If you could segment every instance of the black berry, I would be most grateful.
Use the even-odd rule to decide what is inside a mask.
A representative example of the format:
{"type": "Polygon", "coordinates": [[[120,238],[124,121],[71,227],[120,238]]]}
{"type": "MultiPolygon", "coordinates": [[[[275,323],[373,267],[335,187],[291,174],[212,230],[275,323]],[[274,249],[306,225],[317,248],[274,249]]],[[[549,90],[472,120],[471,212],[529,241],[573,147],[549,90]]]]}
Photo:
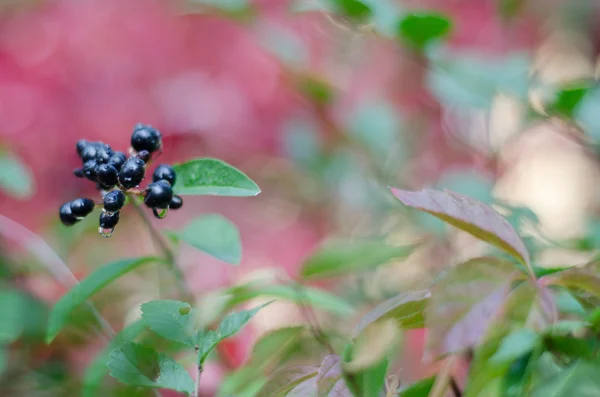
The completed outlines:
{"type": "Polygon", "coordinates": [[[78,155],[81,157],[84,150],[88,144],[88,141],[84,140],[86,139],[82,139],[77,142],[76,147],[78,155]]]}
{"type": "Polygon", "coordinates": [[[94,201],[88,198],[78,198],[70,203],[70,208],[72,215],[78,218],[83,218],[88,215],[92,212],[95,206],[94,201]]]}
{"type": "Polygon", "coordinates": [[[140,159],[133,157],[127,160],[121,169],[119,176],[119,181],[122,186],[128,189],[133,188],[137,186],[141,183],[144,178],[145,174],[145,163],[140,159]]]}
{"type": "Polygon", "coordinates": [[[81,168],[76,168],[73,172],[75,176],[79,178],[83,178],[84,176],[83,169],[81,168]]]}
{"type": "Polygon", "coordinates": [[[98,142],[87,142],[87,143],[80,154],[81,159],[82,158],[83,162],[86,162],[90,160],[95,160],[98,149],[102,146],[102,143],[98,142]]]}
{"type": "Polygon", "coordinates": [[[105,229],[113,229],[117,224],[119,220],[119,212],[104,212],[104,211],[100,214],[99,223],[100,228],[105,229]]]}
{"type": "Polygon", "coordinates": [[[145,150],[151,153],[159,149],[162,142],[162,138],[160,132],[156,129],[148,125],[138,124],[134,127],[134,131],[131,137],[131,146],[138,152],[145,150]]]}
{"type": "Polygon", "coordinates": [[[71,209],[71,202],[66,202],[68,203],[65,203],[61,206],[59,211],[60,217],[61,222],[66,226],[71,226],[78,222],[78,219],[72,214],[71,209]]]}
{"type": "Polygon", "coordinates": [[[165,180],[169,182],[171,186],[174,186],[176,181],[176,174],[172,167],[168,166],[170,165],[160,164],[155,170],[153,174],[153,182],[161,180],[165,180]]]}
{"type": "Polygon", "coordinates": [[[150,158],[151,155],[149,151],[145,150],[141,150],[143,151],[138,152],[136,157],[142,159],[146,164],[150,158]]]}
{"type": "Polygon", "coordinates": [[[83,170],[83,175],[88,179],[92,181],[96,181],[96,170],[97,164],[95,160],[89,160],[84,163],[83,170]]]}
{"type": "Polygon", "coordinates": [[[98,164],[105,164],[109,162],[114,153],[110,145],[105,144],[103,145],[98,146],[95,159],[98,164]]]}
{"type": "Polygon", "coordinates": [[[124,153],[118,151],[113,154],[108,162],[110,164],[114,166],[119,172],[123,165],[126,161],[126,157],[124,153]]]}
{"type": "Polygon", "coordinates": [[[116,212],[120,210],[124,205],[126,198],[125,194],[120,190],[114,190],[104,195],[104,209],[109,212],[116,212]]]}
{"type": "Polygon", "coordinates": [[[183,201],[181,197],[177,195],[174,195],[171,200],[171,203],[169,204],[169,208],[175,210],[176,210],[182,207],[183,203],[183,201]]]}
{"type": "Polygon", "coordinates": [[[168,208],[170,204],[173,197],[173,191],[169,182],[163,180],[159,180],[161,181],[154,182],[148,185],[144,202],[148,207],[153,208],[158,208],[163,209],[168,208]]]}
{"type": "Polygon", "coordinates": [[[113,165],[109,164],[101,164],[96,167],[96,173],[97,181],[104,187],[112,187],[116,185],[118,181],[118,174],[119,176],[117,169],[113,165]]]}

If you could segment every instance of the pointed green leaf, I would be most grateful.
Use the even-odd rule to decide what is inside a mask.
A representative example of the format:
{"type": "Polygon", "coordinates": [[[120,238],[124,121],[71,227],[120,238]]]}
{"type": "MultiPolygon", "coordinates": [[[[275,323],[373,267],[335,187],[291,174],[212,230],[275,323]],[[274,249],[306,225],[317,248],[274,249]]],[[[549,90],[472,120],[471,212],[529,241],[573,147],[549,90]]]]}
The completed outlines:
{"type": "Polygon", "coordinates": [[[266,363],[277,362],[286,358],[290,351],[300,343],[309,335],[307,327],[302,326],[290,327],[277,329],[262,336],[254,345],[252,349],[251,359],[251,363],[256,366],[260,366],[266,363]]]}
{"type": "Polygon", "coordinates": [[[399,390],[399,397],[428,397],[432,389],[437,377],[433,376],[431,377],[425,378],[404,387],[399,390]]]}
{"type": "Polygon", "coordinates": [[[368,18],[369,18],[372,12],[368,5],[364,1],[356,0],[329,0],[332,2],[336,12],[342,15],[355,22],[359,23],[364,22],[368,18]]]}
{"type": "Polygon", "coordinates": [[[600,379],[598,375],[600,368],[599,364],[579,360],[553,378],[535,388],[529,395],[532,397],[570,397],[574,396],[583,397],[591,397],[600,395],[600,379]]]}
{"type": "Polygon", "coordinates": [[[239,332],[256,313],[272,302],[268,302],[252,309],[240,311],[228,314],[220,323],[217,330],[215,331],[210,330],[205,332],[199,332],[197,338],[199,347],[198,358],[200,365],[204,362],[209,353],[214,349],[219,342],[239,332]]]}
{"type": "Polygon", "coordinates": [[[515,331],[511,333],[503,339],[498,349],[491,358],[490,360],[497,363],[508,362],[515,360],[527,353],[531,352],[540,341],[541,339],[537,333],[531,330],[523,328],[515,331]]]}
{"type": "Polygon", "coordinates": [[[301,270],[301,275],[305,278],[312,278],[312,279],[345,275],[351,272],[370,270],[393,259],[397,259],[407,257],[415,248],[415,246],[392,246],[382,241],[372,240],[343,241],[337,240],[330,240],[324,244],[314,252],[304,264],[301,270]]]}
{"type": "Polygon", "coordinates": [[[353,334],[355,338],[365,328],[370,324],[380,320],[392,318],[396,320],[399,326],[404,329],[419,328],[423,327],[424,323],[424,311],[432,294],[427,290],[402,293],[380,304],[363,316],[359,323],[356,327],[353,334]]]}
{"type": "Polygon", "coordinates": [[[132,258],[120,260],[103,266],[97,269],[69,291],[55,304],[50,314],[46,339],[47,344],[52,342],[52,341],[60,331],[68,322],[71,312],[96,293],[118,278],[130,272],[147,263],[159,260],[154,257],[143,257],[141,258],[132,258]]]}
{"type": "Polygon", "coordinates": [[[110,375],[122,382],[129,385],[152,388],[169,389],[185,393],[191,395],[194,389],[194,382],[183,366],[164,354],[156,352],[154,349],[132,342],[127,342],[121,347],[112,351],[107,364],[110,370],[110,375]]]}
{"type": "Polygon", "coordinates": [[[452,26],[449,18],[439,13],[425,12],[415,12],[404,16],[400,22],[398,29],[398,33],[402,40],[406,41],[418,49],[422,49],[429,44],[448,35],[452,26]]]}
{"type": "MultiPolygon", "coordinates": [[[[386,374],[389,363],[388,357],[382,356],[379,361],[365,368],[349,373],[344,366],[344,376],[348,388],[352,391],[355,396],[374,397],[380,397],[384,387],[386,374]]],[[[344,350],[343,356],[344,364],[352,363],[355,355],[361,353],[355,349],[354,343],[349,343],[344,350]]]]}
{"type": "Polygon", "coordinates": [[[20,161],[20,159],[11,153],[7,152],[0,152],[0,189],[1,189],[11,196],[18,199],[25,199],[29,197],[34,193],[35,189],[33,177],[29,167],[20,161]]]}
{"type": "Polygon", "coordinates": [[[192,347],[196,344],[194,340],[190,335],[190,328],[191,322],[190,307],[188,303],[172,300],[153,300],[145,303],[141,305],[142,319],[147,326],[153,331],[164,338],[178,342],[192,347]]]}
{"type": "Polygon", "coordinates": [[[0,317],[0,345],[11,343],[19,338],[23,330],[25,321],[26,319],[27,303],[23,294],[18,289],[7,288],[0,290],[0,311],[2,314],[0,317]]]}
{"type": "Polygon", "coordinates": [[[173,166],[178,178],[177,183],[174,188],[175,193],[181,195],[209,195],[241,197],[258,195],[261,191],[259,187],[246,175],[236,168],[220,160],[211,158],[200,158],[181,164],[177,164],[173,166]]]}
{"type": "Polygon", "coordinates": [[[82,397],[93,397],[101,395],[106,395],[106,393],[100,391],[100,385],[104,377],[108,372],[107,362],[112,351],[125,343],[132,341],[146,329],[146,326],[141,319],[132,323],[119,332],[111,341],[109,345],[100,352],[86,370],[83,381],[83,386],[82,397]]]}
{"type": "Polygon", "coordinates": [[[239,265],[241,261],[242,249],[239,232],[236,226],[226,218],[220,215],[214,214],[199,217],[188,224],[179,236],[184,242],[221,260],[231,264],[239,265]]]}
{"type": "Polygon", "coordinates": [[[483,241],[487,242],[496,247],[506,251],[526,266],[529,273],[533,274],[531,267],[529,253],[520,237],[507,220],[491,208],[484,204],[462,195],[448,191],[438,191],[427,189],[418,192],[408,191],[392,188],[392,192],[403,204],[416,209],[427,212],[460,229],[469,233],[483,241]]]}
{"type": "Polygon", "coordinates": [[[245,366],[240,369],[230,373],[223,379],[217,392],[216,397],[229,397],[233,396],[238,397],[254,397],[267,382],[267,378],[263,375],[259,369],[249,366],[245,366]]]}

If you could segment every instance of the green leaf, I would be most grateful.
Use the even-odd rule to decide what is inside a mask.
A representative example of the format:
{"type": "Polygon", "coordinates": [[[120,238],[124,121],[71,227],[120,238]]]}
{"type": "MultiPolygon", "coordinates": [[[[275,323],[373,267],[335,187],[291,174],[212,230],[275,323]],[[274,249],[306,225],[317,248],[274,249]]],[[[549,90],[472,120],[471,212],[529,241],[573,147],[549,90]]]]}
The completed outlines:
{"type": "Polygon", "coordinates": [[[416,12],[405,15],[400,21],[398,29],[398,33],[401,38],[418,49],[422,49],[430,43],[446,36],[450,33],[452,26],[451,21],[445,16],[439,13],[425,12],[416,12]]]}
{"type": "Polygon", "coordinates": [[[552,274],[544,277],[544,281],[549,285],[558,285],[573,291],[584,291],[596,297],[600,297],[600,277],[598,271],[600,262],[596,261],[593,261],[583,266],[579,266],[570,268],[561,272],[552,274]]]}
{"type": "Polygon", "coordinates": [[[357,23],[361,23],[370,17],[372,12],[370,8],[362,1],[356,0],[330,0],[333,4],[335,11],[340,14],[357,23]]]}
{"type": "Polygon", "coordinates": [[[195,343],[194,339],[190,335],[190,325],[192,325],[190,311],[190,307],[188,303],[172,300],[153,300],[145,303],[141,305],[142,319],[147,326],[153,331],[164,338],[194,347],[195,343]]]}
{"type": "Polygon", "coordinates": [[[574,113],[578,106],[589,90],[590,88],[589,83],[583,83],[575,84],[563,88],[557,93],[555,99],[546,109],[548,113],[564,117],[570,119],[574,118],[574,113]]]}
{"type": "MultiPolygon", "coordinates": [[[[101,395],[100,385],[104,377],[108,372],[107,362],[112,351],[125,343],[132,341],[146,329],[146,326],[141,319],[130,324],[118,333],[110,342],[108,346],[101,351],[87,368],[84,376],[83,383],[82,397],[92,397],[101,395]]],[[[103,391],[102,395],[107,395],[103,391]]]]}
{"type": "Polygon", "coordinates": [[[188,224],[180,235],[181,240],[188,244],[205,252],[218,259],[231,264],[239,265],[241,261],[242,251],[242,247],[239,232],[236,226],[225,217],[215,214],[201,216],[188,224]]]}
{"type": "Polygon", "coordinates": [[[448,191],[438,191],[427,189],[418,192],[408,191],[392,188],[392,193],[405,205],[431,214],[456,227],[494,246],[507,252],[526,266],[529,273],[533,274],[531,267],[529,253],[520,237],[507,220],[491,208],[484,204],[462,195],[448,191]]]}
{"type": "Polygon", "coordinates": [[[520,397],[529,394],[527,394],[535,361],[539,358],[539,354],[533,354],[533,352],[528,353],[518,357],[512,362],[503,378],[502,384],[501,385],[503,397],[520,397]]]}
{"type": "Polygon", "coordinates": [[[399,327],[404,329],[419,328],[423,327],[424,323],[424,311],[432,294],[427,290],[418,291],[402,293],[380,304],[363,316],[356,327],[353,333],[354,337],[364,330],[368,325],[381,320],[391,318],[397,321],[399,327]]]}
{"type": "Polygon", "coordinates": [[[425,315],[427,332],[427,350],[437,355],[453,352],[459,352],[483,342],[486,334],[493,321],[497,319],[500,314],[510,289],[510,276],[514,269],[510,262],[490,257],[482,257],[473,259],[454,268],[435,284],[431,291],[431,297],[425,315]]]}
{"type": "Polygon", "coordinates": [[[502,362],[508,362],[513,361],[526,354],[532,351],[540,341],[539,335],[534,331],[527,329],[518,329],[503,339],[498,349],[491,358],[491,361],[499,363],[502,362]]]}
{"type": "Polygon", "coordinates": [[[4,152],[0,152],[0,189],[4,190],[9,195],[18,199],[25,199],[32,196],[35,191],[34,181],[33,176],[29,168],[17,157],[11,153],[2,151],[4,152]]]}
{"type": "Polygon", "coordinates": [[[535,388],[530,395],[532,397],[570,397],[574,396],[583,397],[591,397],[600,395],[600,378],[597,376],[600,371],[600,365],[593,363],[580,360],[559,373],[557,376],[535,388]]]}
{"type": "Polygon", "coordinates": [[[322,106],[331,103],[335,93],[332,92],[332,87],[328,84],[325,81],[308,76],[306,76],[298,83],[298,87],[299,91],[303,94],[312,102],[318,105],[322,106]]]}
{"type": "Polygon", "coordinates": [[[209,195],[243,197],[258,195],[261,191],[259,187],[246,175],[236,168],[220,160],[211,158],[200,158],[181,164],[174,165],[173,168],[177,174],[178,180],[174,188],[175,193],[181,195],[209,195]]]}
{"type": "Polygon", "coordinates": [[[8,368],[8,364],[10,356],[10,352],[7,346],[0,346],[0,376],[2,376],[7,368],[8,368]]]}
{"type": "Polygon", "coordinates": [[[251,360],[251,365],[260,366],[273,361],[277,362],[285,358],[290,350],[294,348],[296,344],[308,335],[308,329],[302,325],[295,327],[291,327],[281,328],[270,332],[262,336],[254,345],[252,349],[251,360]]]}
{"type": "Polygon", "coordinates": [[[220,385],[216,397],[228,397],[232,396],[239,397],[255,397],[267,382],[267,378],[260,373],[260,371],[252,367],[244,367],[227,375],[220,385]]]}
{"type": "MultiPolygon", "coordinates": [[[[360,347],[356,342],[347,344],[343,354],[344,365],[343,366],[347,387],[350,388],[355,396],[374,397],[379,397],[384,389],[385,379],[389,363],[389,359],[385,353],[379,359],[367,366],[357,370],[347,371],[347,366],[356,363],[357,359],[361,361],[361,350],[373,342],[363,341],[363,347],[360,347]]],[[[379,335],[373,334],[367,338],[377,338],[379,335]]],[[[374,333],[380,331],[377,327],[372,329],[374,333]]],[[[387,352],[391,351],[391,345],[387,352]]]]}
{"type": "Polygon", "coordinates": [[[27,312],[27,303],[23,293],[15,289],[9,288],[3,289],[0,290],[0,311],[2,315],[0,319],[0,345],[8,344],[13,342],[19,338],[23,330],[27,312]]]}
{"type": "Polygon", "coordinates": [[[122,382],[129,385],[152,388],[169,389],[185,393],[190,396],[194,390],[194,382],[183,366],[164,354],[156,352],[154,349],[132,342],[127,342],[121,347],[112,351],[107,364],[110,370],[110,375],[122,382]]]}
{"type": "Polygon", "coordinates": [[[51,343],[63,327],[68,323],[70,314],[80,305],[96,293],[118,278],[130,272],[147,263],[158,260],[158,258],[152,257],[144,257],[140,258],[130,258],[117,261],[103,266],[96,270],[65,294],[54,306],[50,314],[46,339],[46,343],[51,343]]]}
{"type": "Polygon", "coordinates": [[[405,387],[402,387],[399,391],[399,397],[428,397],[432,389],[436,379],[436,376],[425,378],[418,381],[405,387]]]}
{"type": "Polygon", "coordinates": [[[263,283],[249,283],[244,285],[231,288],[223,293],[230,296],[227,306],[231,307],[258,297],[270,297],[308,305],[337,315],[346,316],[353,314],[355,310],[353,306],[343,299],[324,290],[308,287],[301,285],[294,286],[277,284],[273,285],[266,285],[263,283]]]}
{"type": "Polygon", "coordinates": [[[306,366],[301,366],[299,367],[285,368],[276,372],[270,376],[266,384],[262,388],[256,397],[285,397],[297,386],[316,377],[318,373],[318,368],[306,366]]]}
{"type": "Polygon", "coordinates": [[[397,259],[406,257],[414,250],[415,246],[402,247],[389,245],[382,241],[374,240],[362,240],[350,241],[330,240],[324,244],[309,257],[303,265],[300,272],[302,277],[313,279],[346,275],[352,272],[370,270],[393,259],[397,259]]]}
{"type": "Polygon", "coordinates": [[[216,331],[211,330],[199,333],[197,338],[199,347],[198,360],[201,365],[205,360],[208,355],[219,342],[235,334],[241,330],[252,317],[271,302],[267,302],[252,309],[240,311],[228,314],[221,322],[216,331]]]}

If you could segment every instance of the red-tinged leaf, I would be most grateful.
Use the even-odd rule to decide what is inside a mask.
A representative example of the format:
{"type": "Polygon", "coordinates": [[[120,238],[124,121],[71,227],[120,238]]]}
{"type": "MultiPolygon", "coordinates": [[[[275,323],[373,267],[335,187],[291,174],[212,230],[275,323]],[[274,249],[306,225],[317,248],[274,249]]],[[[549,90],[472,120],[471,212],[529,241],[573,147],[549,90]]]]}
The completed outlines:
{"type": "Polygon", "coordinates": [[[593,261],[583,266],[578,266],[556,273],[543,277],[540,281],[546,285],[559,285],[572,290],[581,290],[600,298],[600,285],[599,268],[600,262],[596,261],[593,261]]]}
{"type": "Polygon", "coordinates": [[[396,320],[400,328],[405,329],[409,329],[422,327],[424,323],[423,313],[431,295],[430,290],[415,291],[402,293],[380,304],[363,316],[353,333],[353,338],[359,334],[369,325],[380,320],[392,318],[396,320]]]}
{"type": "Polygon", "coordinates": [[[437,355],[460,351],[476,345],[482,342],[490,324],[500,313],[510,289],[510,281],[514,268],[510,262],[495,258],[484,257],[474,259],[459,265],[451,271],[432,288],[430,301],[427,307],[425,315],[426,320],[428,353],[437,355]]]}
{"type": "Polygon", "coordinates": [[[524,243],[512,226],[507,220],[491,208],[484,204],[465,196],[449,191],[439,191],[427,189],[420,191],[409,191],[391,188],[392,193],[405,205],[429,213],[454,226],[490,244],[507,252],[527,266],[528,271],[533,274],[530,263],[530,257],[524,243]]]}
{"type": "Polygon", "coordinates": [[[328,355],[323,361],[316,378],[319,396],[327,396],[329,392],[342,377],[341,360],[339,356],[333,355],[328,355]]]}
{"type": "Polygon", "coordinates": [[[299,367],[288,368],[275,372],[270,376],[268,382],[263,387],[257,395],[257,397],[284,397],[300,385],[315,378],[318,372],[318,368],[307,366],[297,366],[299,367]]]}

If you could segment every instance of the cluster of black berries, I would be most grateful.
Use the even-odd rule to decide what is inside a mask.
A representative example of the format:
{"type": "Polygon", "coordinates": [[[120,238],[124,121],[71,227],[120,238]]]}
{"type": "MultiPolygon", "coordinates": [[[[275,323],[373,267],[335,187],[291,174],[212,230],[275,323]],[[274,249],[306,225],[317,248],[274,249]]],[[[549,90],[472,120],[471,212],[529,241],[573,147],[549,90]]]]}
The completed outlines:
{"type": "Polygon", "coordinates": [[[125,191],[144,196],[144,203],[153,210],[154,215],[158,218],[165,218],[168,209],[180,209],[183,203],[181,197],[174,195],[172,189],[176,181],[176,173],[169,165],[161,164],[155,170],[152,177],[152,182],[142,191],[136,190],[145,177],[146,166],[150,161],[154,153],[162,149],[162,136],[158,130],[148,125],[136,124],[131,139],[130,157],[128,159],[124,152],[115,151],[108,145],[101,142],[78,141],[76,147],[83,164],[82,168],[77,168],[73,173],[78,177],[88,179],[96,183],[98,190],[102,191],[102,203],[97,204],[90,198],[80,198],[62,205],[60,209],[60,218],[63,224],[67,226],[73,225],[91,213],[97,205],[104,207],[99,219],[100,233],[104,236],[110,236],[119,220],[119,214],[126,201],[125,191]]]}

